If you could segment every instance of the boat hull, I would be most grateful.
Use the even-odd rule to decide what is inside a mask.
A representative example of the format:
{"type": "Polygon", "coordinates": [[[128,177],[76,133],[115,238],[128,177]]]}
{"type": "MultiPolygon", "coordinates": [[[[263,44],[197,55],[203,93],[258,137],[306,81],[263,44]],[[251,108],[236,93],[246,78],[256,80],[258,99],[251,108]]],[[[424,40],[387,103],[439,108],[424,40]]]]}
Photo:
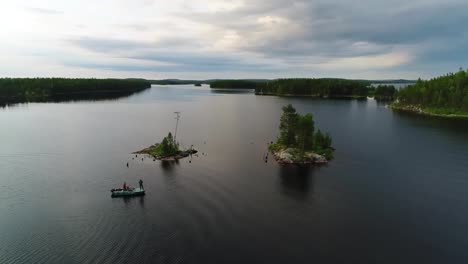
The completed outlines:
{"type": "Polygon", "coordinates": [[[145,190],[140,188],[134,188],[134,189],[130,191],[120,190],[114,190],[110,192],[112,192],[111,197],[125,197],[140,196],[145,195],[145,190]]]}

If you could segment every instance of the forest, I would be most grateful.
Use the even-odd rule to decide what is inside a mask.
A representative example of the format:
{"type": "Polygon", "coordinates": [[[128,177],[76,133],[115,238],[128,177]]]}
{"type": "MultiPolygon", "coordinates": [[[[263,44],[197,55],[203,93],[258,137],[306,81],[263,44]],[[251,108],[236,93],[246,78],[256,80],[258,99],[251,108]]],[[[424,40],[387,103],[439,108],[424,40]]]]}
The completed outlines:
{"type": "Polygon", "coordinates": [[[45,100],[58,96],[62,96],[82,94],[105,93],[126,94],[143,90],[152,86],[148,81],[136,79],[78,79],[56,78],[0,78],[0,98],[4,101],[12,100],[19,101],[38,101],[45,100]]]}
{"type": "Polygon", "coordinates": [[[419,79],[415,84],[399,90],[396,95],[398,102],[394,105],[395,107],[407,105],[421,107],[427,112],[431,112],[435,114],[447,114],[468,113],[468,72],[462,69],[461,69],[456,73],[451,73],[425,81],[419,79]]]}
{"type": "Polygon", "coordinates": [[[193,85],[197,84],[201,85],[202,84],[207,83],[207,81],[193,80],[189,80],[171,79],[166,79],[162,80],[150,80],[148,81],[152,84],[161,85],[188,85],[193,84],[193,85]]]}
{"type": "Polygon", "coordinates": [[[256,89],[258,85],[260,85],[266,81],[245,80],[215,80],[210,82],[210,87],[212,88],[216,88],[237,89],[256,89]]]}
{"type": "Polygon", "coordinates": [[[311,96],[327,98],[366,98],[368,91],[369,81],[339,79],[323,78],[319,79],[311,78],[299,78],[295,79],[280,79],[268,82],[256,84],[256,95],[272,95],[287,96],[291,95],[296,96],[311,96]]]}
{"type": "Polygon", "coordinates": [[[377,100],[393,100],[395,96],[397,89],[392,85],[379,85],[376,87],[370,87],[368,90],[368,96],[372,96],[377,100]]]}

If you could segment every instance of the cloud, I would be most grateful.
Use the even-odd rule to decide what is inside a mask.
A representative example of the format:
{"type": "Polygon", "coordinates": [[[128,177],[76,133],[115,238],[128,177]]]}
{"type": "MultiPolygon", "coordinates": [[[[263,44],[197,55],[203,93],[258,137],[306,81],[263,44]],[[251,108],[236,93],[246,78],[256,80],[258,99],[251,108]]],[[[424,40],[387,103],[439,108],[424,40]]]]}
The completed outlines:
{"type": "Polygon", "coordinates": [[[247,59],[241,54],[231,54],[217,52],[195,51],[187,51],[171,49],[167,49],[167,43],[175,40],[167,39],[152,43],[112,39],[83,37],[83,38],[69,40],[69,43],[87,51],[100,53],[111,59],[118,59],[118,62],[104,62],[80,59],[74,61],[69,59],[65,64],[66,66],[77,67],[84,67],[113,70],[118,71],[143,71],[166,72],[188,71],[211,72],[229,71],[233,70],[240,71],[256,71],[260,72],[269,71],[277,71],[281,68],[269,61],[263,60],[252,56],[247,59]]]}
{"type": "Polygon", "coordinates": [[[99,73],[128,71],[148,75],[159,72],[181,78],[178,73],[205,78],[211,71],[218,76],[240,78],[257,74],[259,78],[267,76],[281,77],[296,76],[368,78],[379,76],[405,78],[429,77],[458,69],[468,61],[468,37],[466,31],[468,2],[461,0],[395,0],[391,1],[373,0],[363,0],[358,3],[346,0],[242,0],[226,1],[204,0],[195,1],[175,0],[170,1],[154,0],[119,1],[105,0],[95,2],[90,0],[68,1],[50,0],[46,7],[26,8],[27,12],[45,15],[67,14],[67,16],[48,16],[40,17],[22,14],[26,1],[18,0],[4,5],[0,13],[0,20],[5,28],[0,37],[8,37],[6,42],[0,43],[0,53],[11,55],[19,61],[23,55],[47,49],[47,55],[72,73],[78,68],[99,69],[99,73]]]}
{"type": "Polygon", "coordinates": [[[356,69],[366,69],[370,68],[374,69],[389,68],[399,66],[407,63],[411,61],[411,55],[403,52],[392,52],[390,53],[377,55],[353,57],[339,58],[328,61],[324,63],[320,64],[320,66],[326,69],[347,69],[351,68],[356,69]]]}
{"type": "Polygon", "coordinates": [[[26,10],[30,12],[42,15],[56,15],[63,14],[63,12],[61,11],[56,10],[52,9],[43,8],[31,7],[27,7],[26,10]]]}

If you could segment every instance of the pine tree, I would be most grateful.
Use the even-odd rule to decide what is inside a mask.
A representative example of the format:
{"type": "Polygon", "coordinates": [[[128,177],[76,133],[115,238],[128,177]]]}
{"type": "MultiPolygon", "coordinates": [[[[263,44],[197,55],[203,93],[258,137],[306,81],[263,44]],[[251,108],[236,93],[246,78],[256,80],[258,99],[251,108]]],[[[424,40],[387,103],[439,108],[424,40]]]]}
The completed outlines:
{"type": "Polygon", "coordinates": [[[280,137],[279,139],[281,143],[288,147],[293,146],[295,146],[296,142],[296,131],[298,124],[299,117],[297,113],[295,108],[290,104],[284,107],[283,108],[283,114],[280,121],[280,137]]]}

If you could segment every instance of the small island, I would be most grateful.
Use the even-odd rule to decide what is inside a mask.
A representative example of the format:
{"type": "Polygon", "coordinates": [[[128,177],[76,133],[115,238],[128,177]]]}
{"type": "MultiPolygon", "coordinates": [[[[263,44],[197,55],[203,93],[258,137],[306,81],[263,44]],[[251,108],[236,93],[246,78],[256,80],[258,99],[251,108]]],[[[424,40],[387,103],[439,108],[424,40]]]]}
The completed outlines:
{"type": "Polygon", "coordinates": [[[329,133],[324,134],[318,129],[315,133],[315,126],[312,114],[301,115],[297,113],[295,108],[290,104],[283,107],[283,112],[280,123],[280,135],[277,140],[277,141],[269,145],[269,150],[274,156],[277,162],[281,164],[325,164],[333,158],[333,152],[334,150],[331,146],[332,140],[329,133]]]}
{"type": "Polygon", "coordinates": [[[157,143],[149,147],[139,151],[132,153],[135,154],[145,154],[149,155],[158,160],[173,161],[181,159],[197,153],[197,150],[191,148],[187,150],[180,150],[179,145],[175,140],[170,131],[167,136],[163,139],[161,143],[157,143]]]}

